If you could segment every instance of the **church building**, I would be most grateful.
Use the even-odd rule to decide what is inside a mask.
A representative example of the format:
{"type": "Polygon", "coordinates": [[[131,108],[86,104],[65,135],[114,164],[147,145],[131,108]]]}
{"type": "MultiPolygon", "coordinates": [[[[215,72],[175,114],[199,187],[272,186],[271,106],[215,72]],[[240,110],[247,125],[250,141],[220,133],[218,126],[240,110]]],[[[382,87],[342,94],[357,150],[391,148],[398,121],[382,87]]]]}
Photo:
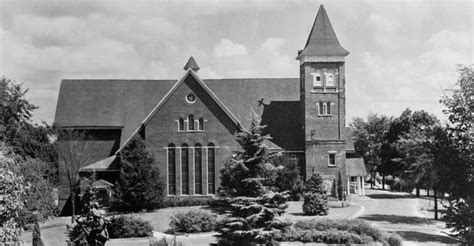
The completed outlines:
{"type": "MultiPolygon", "coordinates": [[[[345,194],[364,194],[363,183],[366,172],[363,160],[355,155],[351,133],[346,126],[345,57],[350,53],[340,45],[324,7],[321,5],[304,48],[296,53],[300,68],[300,78],[269,78],[209,79],[200,77],[198,64],[192,56],[184,67],[185,74],[176,80],[71,80],[65,79],[61,82],[55,118],[55,124],[61,127],[86,132],[91,138],[91,162],[80,169],[80,174],[96,173],[98,181],[104,189],[104,194],[109,194],[105,189],[112,186],[120,173],[120,153],[129,140],[137,134],[142,137],[166,181],[166,196],[212,196],[216,194],[220,181],[220,169],[236,150],[242,149],[234,137],[241,127],[247,129],[256,115],[266,127],[265,132],[273,138],[265,143],[270,150],[286,153],[300,168],[302,176],[307,178],[314,172],[320,173],[330,182],[334,183],[341,176],[345,194]]],[[[60,161],[60,210],[69,198],[69,191],[64,165],[60,161]]]]}

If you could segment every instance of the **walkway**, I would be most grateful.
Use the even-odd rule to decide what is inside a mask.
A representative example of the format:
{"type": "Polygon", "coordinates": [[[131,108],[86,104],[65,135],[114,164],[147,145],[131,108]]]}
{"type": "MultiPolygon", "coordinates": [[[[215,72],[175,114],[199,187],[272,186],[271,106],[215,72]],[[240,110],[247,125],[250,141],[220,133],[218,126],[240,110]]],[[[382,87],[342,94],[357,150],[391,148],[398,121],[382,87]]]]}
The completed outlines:
{"type": "Polygon", "coordinates": [[[357,218],[368,221],[376,227],[382,230],[390,232],[395,232],[402,236],[406,241],[403,245],[436,245],[457,244],[457,241],[447,236],[443,233],[448,231],[445,227],[444,223],[425,217],[417,211],[417,205],[418,199],[413,197],[407,193],[383,191],[366,189],[366,196],[372,199],[359,200],[356,203],[365,207],[365,212],[357,218]]]}

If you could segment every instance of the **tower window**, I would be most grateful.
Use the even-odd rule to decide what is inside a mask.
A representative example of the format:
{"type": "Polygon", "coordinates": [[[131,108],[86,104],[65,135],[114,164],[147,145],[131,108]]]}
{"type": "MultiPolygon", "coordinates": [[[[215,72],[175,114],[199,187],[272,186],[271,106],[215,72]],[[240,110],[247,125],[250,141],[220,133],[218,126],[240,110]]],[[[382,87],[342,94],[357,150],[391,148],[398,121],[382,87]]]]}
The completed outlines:
{"type": "Polygon", "coordinates": [[[323,104],[324,103],[320,102],[318,104],[318,115],[323,115],[323,104]]]}
{"type": "Polygon", "coordinates": [[[313,79],[313,87],[318,87],[322,86],[321,75],[318,73],[311,73],[311,75],[313,79]]]}
{"type": "Polygon", "coordinates": [[[334,75],[332,74],[326,74],[326,86],[330,87],[334,87],[335,86],[334,79],[334,75]]]}
{"type": "Polygon", "coordinates": [[[331,115],[331,103],[329,102],[326,103],[327,107],[326,105],[327,111],[327,115],[331,115]]]}
{"type": "Polygon", "coordinates": [[[323,115],[328,115],[328,106],[327,108],[328,104],[326,103],[321,103],[323,106],[323,115]]]}
{"type": "Polygon", "coordinates": [[[332,151],[330,153],[329,151],[328,158],[328,166],[336,166],[336,152],[332,151]]]}
{"type": "Polygon", "coordinates": [[[193,131],[195,130],[195,126],[194,117],[193,115],[189,115],[188,120],[188,131],[193,131]]]}

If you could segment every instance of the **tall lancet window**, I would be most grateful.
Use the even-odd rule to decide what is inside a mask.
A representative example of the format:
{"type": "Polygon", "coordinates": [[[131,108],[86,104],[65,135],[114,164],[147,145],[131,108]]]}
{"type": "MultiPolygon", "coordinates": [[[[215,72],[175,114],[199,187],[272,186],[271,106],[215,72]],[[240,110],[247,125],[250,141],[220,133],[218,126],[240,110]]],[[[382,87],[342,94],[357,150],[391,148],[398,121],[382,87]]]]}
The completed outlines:
{"type": "Polygon", "coordinates": [[[168,194],[171,195],[176,195],[176,149],[174,144],[169,144],[168,149],[168,194]]]}
{"type": "Polygon", "coordinates": [[[189,195],[189,148],[187,144],[183,144],[181,148],[181,174],[182,194],[184,195],[189,195]]]}
{"type": "Polygon", "coordinates": [[[195,161],[194,160],[195,166],[194,168],[195,172],[195,194],[202,194],[202,147],[199,143],[195,145],[194,151],[194,155],[195,161]]]}
{"type": "Polygon", "coordinates": [[[215,145],[212,143],[211,142],[208,146],[208,194],[215,194],[216,192],[215,177],[216,179],[215,170],[216,170],[215,163],[215,145]]]}

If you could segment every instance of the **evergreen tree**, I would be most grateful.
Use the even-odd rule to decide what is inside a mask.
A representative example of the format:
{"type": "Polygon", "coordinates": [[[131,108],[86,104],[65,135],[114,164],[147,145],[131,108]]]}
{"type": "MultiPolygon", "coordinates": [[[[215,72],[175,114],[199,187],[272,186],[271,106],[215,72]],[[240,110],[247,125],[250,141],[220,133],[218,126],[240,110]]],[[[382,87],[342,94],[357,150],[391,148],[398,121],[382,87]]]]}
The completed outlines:
{"type": "Polygon", "coordinates": [[[141,138],[137,136],[130,141],[120,154],[121,162],[121,168],[120,177],[115,187],[111,204],[111,209],[119,211],[130,211],[137,212],[145,209],[149,210],[158,208],[162,205],[164,197],[164,190],[165,186],[158,167],[154,162],[153,158],[148,153],[144,142],[141,138]]]}
{"type": "Polygon", "coordinates": [[[267,135],[262,135],[262,130],[265,126],[260,126],[256,120],[253,120],[249,131],[242,129],[237,135],[237,140],[244,149],[232,159],[232,163],[227,164],[225,168],[222,172],[226,174],[222,179],[222,188],[219,195],[228,198],[227,209],[230,210],[230,215],[225,223],[219,230],[219,244],[224,245],[247,245],[253,243],[272,243],[275,236],[287,227],[289,223],[280,219],[279,216],[284,213],[287,207],[286,202],[289,196],[286,192],[272,192],[269,187],[265,185],[265,173],[276,168],[268,161],[273,155],[269,153],[263,142],[271,137],[267,135]]]}
{"type": "Polygon", "coordinates": [[[343,190],[342,181],[341,172],[338,173],[337,188],[337,192],[338,198],[341,202],[342,201],[344,197],[343,196],[343,190]]]}
{"type": "Polygon", "coordinates": [[[327,191],[325,187],[323,177],[320,175],[322,174],[314,173],[312,175],[305,183],[303,198],[304,198],[303,209],[304,213],[311,215],[326,215],[329,209],[328,206],[328,200],[327,191]]]}

